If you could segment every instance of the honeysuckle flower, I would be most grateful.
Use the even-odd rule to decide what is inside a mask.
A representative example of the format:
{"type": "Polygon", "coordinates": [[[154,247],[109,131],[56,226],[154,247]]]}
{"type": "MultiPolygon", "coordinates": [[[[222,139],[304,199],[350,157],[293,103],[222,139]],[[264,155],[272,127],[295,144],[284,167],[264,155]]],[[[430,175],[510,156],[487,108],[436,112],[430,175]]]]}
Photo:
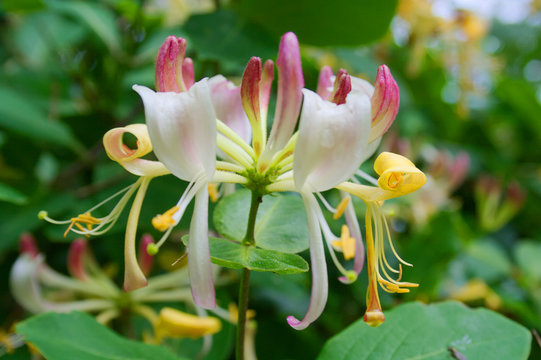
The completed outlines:
{"type": "Polygon", "coordinates": [[[140,177],[135,183],[123,189],[82,214],[67,221],[59,221],[49,218],[46,212],[40,212],[39,217],[55,224],[70,224],[64,236],[70,231],[87,236],[92,235],[100,235],[106,232],[115,224],[131,197],[136,194],[130,210],[125,235],[125,245],[124,250],[125,270],[124,287],[127,292],[144,286],[148,283],[143,272],[138,265],[135,245],[138,220],[144,198],[151,180],[156,177],[170,174],[170,171],[160,162],[141,158],[153,151],[146,124],[135,124],[124,127],[111,129],[104,135],[103,142],[107,154],[112,160],[117,162],[129,172],[140,177]],[[123,195],[117,204],[109,214],[100,218],[95,217],[90,214],[119,195],[123,195]],[[135,149],[131,149],[123,143],[123,134],[132,134],[137,140],[135,149]],[[85,229],[81,224],[86,225],[85,229]]]}
{"type": "Polygon", "coordinates": [[[278,67],[280,77],[275,121],[268,143],[265,138],[268,99],[273,75],[272,62],[266,62],[262,71],[260,60],[253,58],[247,68],[240,89],[234,86],[222,77],[201,80],[190,86],[185,83],[183,60],[185,42],[170,36],[160,51],[156,68],[157,88],[171,92],[155,92],[147,88],[135,85],[134,89],[142,97],[145,107],[145,116],[155,155],[174,176],[191,183],[174,208],[153,219],[153,225],[165,233],[157,245],[150,250],[155,253],[171,230],[180,220],[189,202],[195,197],[195,206],[190,229],[188,248],[188,266],[190,271],[192,294],[197,305],[206,308],[216,307],[210,260],[207,219],[209,188],[218,182],[247,183],[246,174],[257,172],[258,166],[267,171],[275,153],[286,145],[296,123],[302,98],[301,89],[303,85],[298,44],[295,36],[289,32],[282,40],[278,58],[278,67]],[[247,120],[250,121],[253,138],[253,148],[248,143],[250,134],[246,129],[247,120]],[[216,161],[217,149],[224,154],[223,161],[216,161]],[[266,160],[261,160],[265,151],[266,160]]]}
{"type": "MultiPolygon", "coordinates": [[[[23,308],[32,313],[39,313],[47,311],[67,312],[76,310],[94,313],[99,322],[106,324],[128,310],[144,317],[152,324],[154,331],[154,342],[160,342],[167,337],[184,337],[197,338],[216,333],[221,329],[221,322],[216,317],[207,317],[205,312],[199,309],[197,315],[191,314],[166,307],[158,313],[147,304],[169,302],[182,302],[188,307],[193,306],[190,294],[187,269],[183,268],[167,273],[149,278],[147,287],[128,293],[121,291],[101,269],[91,255],[89,245],[85,239],[77,239],[71,245],[68,253],[67,266],[71,276],[67,276],[50,268],[45,262],[44,255],[39,251],[31,234],[22,234],[20,241],[21,254],[12,267],[10,277],[10,285],[14,298],[23,308]]],[[[153,242],[152,236],[145,234],[140,244],[147,245],[153,242]]],[[[141,261],[142,268],[149,271],[151,258],[141,261]]]]}

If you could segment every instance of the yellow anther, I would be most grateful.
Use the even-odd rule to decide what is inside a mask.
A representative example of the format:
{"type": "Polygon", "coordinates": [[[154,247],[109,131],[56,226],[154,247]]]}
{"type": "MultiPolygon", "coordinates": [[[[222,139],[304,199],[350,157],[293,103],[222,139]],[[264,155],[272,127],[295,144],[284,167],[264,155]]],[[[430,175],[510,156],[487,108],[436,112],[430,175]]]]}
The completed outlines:
{"type": "Polygon", "coordinates": [[[41,210],[38,214],[38,218],[39,220],[43,220],[48,217],[48,212],[44,210],[41,210]]]}
{"type": "Polygon", "coordinates": [[[216,202],[217,202],[219,198],[218,185],[213,183],[209,183],[208,185],[208,189],[210,200],[215,203],[216,202]]]}
{"type": "Polygon", "coordinates": [[[339,204],[336,209],[336,211],[333,216],[333,219],[336,220],[340,218],[342,216],[346,209],[351,199],[351,197],[349,196],[347,196],[343,198],[339,204]]]}
{"type": "MultiPolygon", "coordinates": [[[[235,324],[238,320],[238,309],[235,303],[230,303],[228,306],[231,322],[232,320],[235,324]]],[[[255,318],[256,314],[254,310],[248,309],[246,313],[246,319],[249,320],[255,318]]]]}
{"type": "MultiPolygon", "coordinates": [[[[71,222],[64,234],[65,238],[69,232],[73,227],[73,226],[77,227],[80,231],[85,232],[92,230],[93,226],[101,223],[101,220],[91,215],[92,214],[89,212],[81,214],[74,218],[69,219],[71,222]],[[86,225],[86,228],[81,225],[82,224],[86,225]]],[[[84,234],[87,236],[89,234],[84,234]]]]}
{"type": "Polygon", "coordinates": [[[179,206],[175,206],[173,207],[162,214],[159,214],[155,216],[152,220],[152,224],[154,228],[162,232],[166,230],[171,226],[175,225],[175,220],[171,217],[179,210],[179,206]]]}
{"type": "Polygon", "coordinates": [[[341,238],[332,242],[333,246],[341,249],[343,253],[345,260],[349,260],[355,257],[355,239],[351,237],[349,229],[347,225],[342,226],[341,238]]]}
{"type": "Polygon", "coordinates": [[[176,309],[165,307],[160,312],[159,318],[155,324],[156,337],[158,341],[165,337],[179,338],[180,337],[198,338],[206,335],[216,333],[221,330],[221,323],[216,317],[201,317],[183,312],[176,309]]]}

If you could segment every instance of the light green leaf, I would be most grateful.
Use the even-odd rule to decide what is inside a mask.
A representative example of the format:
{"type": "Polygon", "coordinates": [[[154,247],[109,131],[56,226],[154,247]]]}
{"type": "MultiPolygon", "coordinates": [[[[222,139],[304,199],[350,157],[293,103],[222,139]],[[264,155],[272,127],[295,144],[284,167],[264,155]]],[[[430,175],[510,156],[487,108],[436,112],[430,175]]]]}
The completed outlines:
{"type": "Polygon", "coordinates": [[[0,201],[4,201],[19,205],[23,204],[27,202],[27,197],[18,191],[4,184],[0,183],[0,201]]]}
{"type": "MultiPolygon", "coordinates": [[[[255,237],[256,245],[264,249],[275,250],[280,252],[293,253],[300,252],[308,248],[308,228],[306,215],[303,202],[299,197],[292,195],[278,195],[274,196],[264,196],[256,218],[255,237]]],[[[217,231],[223,236],[230,239],[241,241],[245,236],[252,193],[248,190],[240,190],[222,199],[215,208],[213,219],[217,231]]]]}
{"type": "MultiPolygon", "coordinates": [[[[236,269],[247,268],[253,271],[273,272],[279,274],[294,274],[308,271],[309,267],[306,261],[299,255],[284,253],[272,250],[260,249],[250,246],[242,246],[241,244],[231,240],[220,238],[210,237],[209,240],[211,259],[213,263],[221,266],[236,269]]],[[[183,240],[186,244],[189,236],[184,236],[183,240]]]]}
{"type": "Polygon", "coordinates": [[[5,87],[0,87],[0,127],[37,141],[64,146],[74,149],[78,149],[80,145],[67,126],[62,123],[48,119],[45,113],[32,103],[32,99],[5,87]]]}
{"type": "Polygon", "coordinates": [[[357,360],[368,359],[389,360],[393,359],[412,360],[421,360],[452,359],[451,349],[457,351],[468,359],[527,359],[530,349],[531,335],[527,329],[497,313],[483,308],[473,310],[457,302],[446,302],[427,306],[420,303],[408,303],[385,313],[386,321],[378,328],[371,328],[360,319],[342,332],[328,341],[317,360],[357,360]]]}
{"type": "Polygon", "coordinates": [[[474,241],[468,248],[466,260],[467,265],[476,276],[490,281],[510,274],[512,268],[510,260],[502,248],[494,240],[488,239],[474,241]]]}
{"type": "Polygon", "coordinates": [[[238,0],[238,11],[247,18],[256,23],[260,24],[278,37],[288,31],[292,31],[296,33],[301,43],[322,46],[332,46],[343,45],[350,46],[364,44],[377,40],[385,34],[393,17],[398,0],[337,0],[333,1],[323,0],[299,0],[295,1],[283,0],[238,0]]]}
{"type": "Polygon", "coordinates": [[[541,244],[537,242],[531,241],[521,241],[515,249],[515,257],[519,266],[526,275],[537,281],[541,280],[541,262],[539,261],[541,258],[541,244]]]}
{"type": "Polygon", "coordinates": [[[50,313],[41,314],[24,321],[16,326],[17,333],[24,335],[27,340],[35,346],[45,358],[53,360],[109,360],[148,360],[152,359],[169,360],[181,360],[163,347],[145,344],[124,338],[97,322],[94,318],[87,314],[78,312],[73,312],[68,314],[50,313]]]}

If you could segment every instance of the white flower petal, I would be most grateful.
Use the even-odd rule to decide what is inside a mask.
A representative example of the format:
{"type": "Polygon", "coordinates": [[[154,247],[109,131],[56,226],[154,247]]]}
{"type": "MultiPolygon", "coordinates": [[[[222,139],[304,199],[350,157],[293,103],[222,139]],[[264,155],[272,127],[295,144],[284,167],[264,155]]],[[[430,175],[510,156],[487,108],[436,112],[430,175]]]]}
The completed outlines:
{"type": "Polygon", "coordinates": [[[299,128],[299,134],[294,157],[294,170],[295,186],[300,190],[307,184],[311,192],[328,190],[341,182],[350,178],[364,160],[371,123],[370,100],[365,94],[351,93],[347,96],[345,104],[339,105],[324,100],[314,92],[304,89],[304,101],[299,128]]]}
{"type": "Polygon", "coordinates": [[[157,157],[175,176],[186,181],[191,181],[203,172],[210,179],[215,171],[216,151],[216,115],[211,101],[210,92],[206,78],[192,85],[189,91],[180,93],[157,93],[143,86],[134,85],[133,89],[142,97],[145,107],[145,115],[152,144],[157,157]]]}

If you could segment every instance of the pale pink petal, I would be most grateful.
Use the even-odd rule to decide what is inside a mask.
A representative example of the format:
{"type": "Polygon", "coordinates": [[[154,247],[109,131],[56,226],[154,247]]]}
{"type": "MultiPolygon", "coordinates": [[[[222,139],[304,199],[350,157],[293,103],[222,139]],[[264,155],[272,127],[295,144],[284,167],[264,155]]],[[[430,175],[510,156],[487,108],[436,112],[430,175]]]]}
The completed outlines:
{"type": "Polygon", "coordinates": [[[318,216],[319,206],[315,198],[311,193],[301,194],[303,198],[307,215],[309,231],[312,280],[312,287],[309,307],[303,319],[299,320],[293,316],[288,316],[287,321],[290,326],[297,330],[303,330],[319,317],[323,311],[327,301],[328,291],[328,285],[327,270],[323,242],[319,225],[318,216]]]}
{"type": "Polygon", "coordinates": [[[191,88],[191,87],[194,83],[194,69],[193,62],[191,58],[185,58],[182,64],[182,78],[187,90],[191,88]]]}
{"type": "Polygon", "coordinates": [[[260,107],[261,113],[263,118],[266,119],[267,115],[272,83],[274,76],[274,64],[272,60],[267,60],[264,64],[260,84],[260,107]]]}
{"type": "Polygon", "coordinates": [[[179,93],[156,93],[146,87],[134,85],[133,89],[142,97],[145,107],[145,115],[150,137],[156,157],[170,170],[172,174],[185,181],[191,181],[199,177],[203,172],[209,180],[215,172],[216,152],[216,114],[213,107],[207,80],[203,79],[192,86],[187,92],[179,93]]]}
{"type": "Polygon", "coordinates": [[[261,59],[257,57],[252,57],[246,67],[242,78],[241,91],[242,105],[249,119],[252,124],[259,124],[261,112],[260,111],[260,93],[259,88],[262,70],[261,59]]]}
{"type": "Polygon", "coordinates": [[[294,174],[295,186],[300,190],[306,185],[311,192],[327,190],[350,178],[360,165],[364,154],[369,132],[371,119],[369,99],[364,95],[352,93],[348,95],[346,104],[338,105],[324,100],[314,92],[304,89],[304,101],[299,128],[299,134],[294,155],[294,174]]]}
{"type": "Polygon", "coordinates": [[[32,234],[28,233],[23,233],[20,237],[19,245],[19,249],[21,254],[26,254],[32,258],[36,258],[39,254],[39,250],[36,243],[35,239],[32,234]]]}
{"type": "Polygon", "coordinates": [[[188,247],[188,265],[190,280],[191,291],[195,304],[206,309],[211,309],[216,307],[216,300],[211,266],[208,233],[208,187],[203,185],[195,197],[195,204],[190,229],[188,247]]]}
{"type": "Polygon", "coordinates": [[[208,83],[210,88],[211,99],[216,113],[216,117],[227,125],[234,131],[244,140],[249,144],[251,137],[251,129],[250,124],[242,105],[240,87],[236,86],[220,74],[209,79],[208,83]]]}
{"type": "Polygon", "coordinates": [[[330,66],[324,66],[321,70],[319,75],[317,88],[317,92],[321,97],[321,98],[328,101],[333,91],[333,80],[332,82],[333,72],[330,66]]]}

